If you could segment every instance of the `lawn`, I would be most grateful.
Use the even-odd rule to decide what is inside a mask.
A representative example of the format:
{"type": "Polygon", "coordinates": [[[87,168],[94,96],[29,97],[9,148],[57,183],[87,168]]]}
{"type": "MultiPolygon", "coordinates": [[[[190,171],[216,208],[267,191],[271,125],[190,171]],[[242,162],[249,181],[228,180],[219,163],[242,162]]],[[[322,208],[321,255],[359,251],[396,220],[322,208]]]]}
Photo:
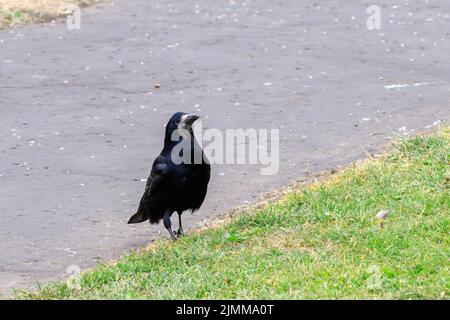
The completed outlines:
{"type": "Polygon", "coordinates": [[[0,28],[11,27],[24,24],[30,22],[40,22],[49,21],[56,18],[66,16],[68,5],[77,5],[82,7],[103,1],[101,0],[0,0],[0,28]]]}
{"type": "Polygon", "coordinates": [[[175,242],[161,240],[138,252],[133,252],[114,263],[104,264],[82,274],[79,284],[61,282],[44,285],[34,292],[17,292],[17,298],[28,299],[217,299],[225,298],[272,299],[448,299],[449,291],[449,174],[450,132],[448,128],[430,136],[417,136],[397,143],[391,153],[353,165],[323,180],[307,186],[290,188],[279,201],[239,215],[212,228],[194,233],[175,242]],[[382,209],[390,210],[382,226],[376,215],[382,209]]]}

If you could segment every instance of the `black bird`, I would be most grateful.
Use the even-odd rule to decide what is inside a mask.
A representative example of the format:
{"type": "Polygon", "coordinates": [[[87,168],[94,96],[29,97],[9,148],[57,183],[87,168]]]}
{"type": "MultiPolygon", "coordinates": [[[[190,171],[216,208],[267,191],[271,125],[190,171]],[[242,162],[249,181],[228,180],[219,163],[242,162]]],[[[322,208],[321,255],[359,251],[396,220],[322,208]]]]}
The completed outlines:
{"type": "Polygon", "coordinates": [[[184,234],[182,229],[181,214],[187,210],[195,211],[199,209],[205,198],[207,191],[207,186],[210,179],[210,164],[194,136],[192,124],[200,117],[185,113],[177,112],[170,119],[166,127],[163,151],[155,160],[136,214],[132,216],[128,222],[129,224],[142,222],[149,220],[151,224],[159,223],[161,219],[173,240],[184,234]],[[171,222],[170,218],[173,212],[177,212],[179,219],[179,229],[174,233],[171,227],[171,222]]]}

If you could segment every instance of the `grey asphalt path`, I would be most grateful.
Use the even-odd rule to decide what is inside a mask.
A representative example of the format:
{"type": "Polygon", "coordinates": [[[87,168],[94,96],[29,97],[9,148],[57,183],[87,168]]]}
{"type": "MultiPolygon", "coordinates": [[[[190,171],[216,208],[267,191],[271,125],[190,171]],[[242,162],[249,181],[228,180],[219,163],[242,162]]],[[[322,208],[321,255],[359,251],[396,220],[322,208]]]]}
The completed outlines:
{"type": "Polygon", "coordinates": [[[364,152],[375,152],[392,136],[414,133],[448,118],[450,89],[450,2],[446,0],[426,1],[413,0],[375,1],[381,8],[382,30],[369,31],[366,26],[368,4],[363,1],[208,1],[120,0],[83,10],[81,30],[67,30],[64,21],[0,31],[0,286],[5,295],[13,287],[29,287],[40,281],[63,278],[69,265],[78,265],[82,269],[94,266],[99,261],[113,259],[156,238],[167,235],[162,226],[126,225],[127,219],[135,211],[153,160],[162,147],[164,124],[174,111],[195,112],[203,116],[203,128],[280,128],[281,149],[279,174],[261,177],[259,165],[214,165],[208,196],[200,212],[184,218],[188,227],[242,204],[256,201],[261,194],[290,183],[312,172],[332,168],[366,156],[364,152]],[[161,89],[154,89],[155,83],[161,83],[161,89]]]}

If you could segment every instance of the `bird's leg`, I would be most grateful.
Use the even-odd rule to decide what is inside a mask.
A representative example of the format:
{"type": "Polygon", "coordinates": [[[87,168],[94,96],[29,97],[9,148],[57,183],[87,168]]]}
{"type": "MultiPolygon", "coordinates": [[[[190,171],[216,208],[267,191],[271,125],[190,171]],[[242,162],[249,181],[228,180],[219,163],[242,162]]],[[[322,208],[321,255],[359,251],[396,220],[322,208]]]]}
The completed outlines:
{"type": "Polygon", "coordinates": [[[178,213],[179,221],[179,228],[177,232],[176,232],[178,236],[184,236],[184,232],[182,227],[182,223],[181,216],[182,212],[176,212],[178,213]]]}
{"type": "Polygon", "coordinates": [[[165,227],[169,232],[172,240],[176,240],[176,238],[172,229],[171,228],[171,222],[170,217],[171,213],[170,211],[166,211],[163,218],[163,222],[165,227]]]}

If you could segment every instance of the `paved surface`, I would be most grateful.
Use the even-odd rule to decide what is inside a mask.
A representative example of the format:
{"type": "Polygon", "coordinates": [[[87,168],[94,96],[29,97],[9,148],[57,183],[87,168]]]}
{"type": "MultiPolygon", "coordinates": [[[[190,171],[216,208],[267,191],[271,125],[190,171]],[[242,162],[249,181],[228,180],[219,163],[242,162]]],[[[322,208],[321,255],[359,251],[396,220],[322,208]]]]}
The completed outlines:
{"type": "Polygon", "coordinates": [[[98,261],[115,258],[166,233],[162,226],[126,225],[126,221],[136,208],[154,157],[160,152],[166,119],[175,111],[194,111],[204,116],[203,127],[228,128],[279,128],[281,141],[280,172],[274,176],[260,176],[259,166],[219,165],[214,167],[209,193],[203,207],[196,215],[184,217],[188,226],[242,204],[255,201],[260,194],[294,181],[305,174],[347,163],[379,148],[389,136],[372,133],[391,133],[386,126],[402,136],[449,117],[450,73],[450,2],[446,0],[429,2],[416,0],[376,1],[382,8],[382,30],[369,31],[366,26],[366,6],[363,2],[321,1],[319,6],[310,1],[182,1],[122,0],[83,11],[81,30],[69,31],[63,22],[0,31],[0,287],[6,295],[10,287],[29,286],[41,281],[63,277],[68,266],[93,267],[98,261]],[[153,87],[155,83],[161,83],[160,90],[153,87]]]}

